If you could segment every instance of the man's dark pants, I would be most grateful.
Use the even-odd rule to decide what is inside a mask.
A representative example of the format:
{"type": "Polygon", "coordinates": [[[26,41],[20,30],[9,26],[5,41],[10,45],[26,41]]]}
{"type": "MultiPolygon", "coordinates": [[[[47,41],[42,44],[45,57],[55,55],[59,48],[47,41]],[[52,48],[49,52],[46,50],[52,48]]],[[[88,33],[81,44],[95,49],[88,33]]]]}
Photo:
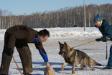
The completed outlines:
{"type": "Polygon", "coordinates": [[[110,50],[110,54],[107,66],[108,67],[112,68],[112,46],[111,44],[110,50]]]}
{"type": "Polygon", "coordinates": [[[16,47],[18,52],[19,52],[20,58],[22,62],[23,69],[24,75],[30,75],[28,74],[32,72],[32,62],[31,53],[29,48],[27,44],[27,42],[26,44],[23,40],[19,40],[17,41],[14,36],[5,35],[4,48],[2,55],[1,65],[0,70],[0,75],[8,75],[8,74],[10,63],[11,62],[14,50],[14,47],[16,47]]]}

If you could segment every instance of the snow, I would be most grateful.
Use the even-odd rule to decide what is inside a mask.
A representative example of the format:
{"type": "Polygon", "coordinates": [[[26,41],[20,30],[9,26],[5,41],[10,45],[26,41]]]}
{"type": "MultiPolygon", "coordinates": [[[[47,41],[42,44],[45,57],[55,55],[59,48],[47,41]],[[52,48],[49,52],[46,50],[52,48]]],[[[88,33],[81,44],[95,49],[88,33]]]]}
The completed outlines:
{"type": "MultiPolygon", "coordinates": [[[[73,28],[47,28],[51,33],[51,38],[67,38],[80,37],[89,37],[89,36],[93,37],[97,35],[97,36],[101,36],[100,32],[99,31],[99,30],[94,27],[90,27],[86,28],[86,31],[84,31],[84,29],[80,27],[77,27],[73,28]]],[[[39,30],[41,29],[37,29],[35,30],[39,30]]]]}
{"type": "MultiPolygon", "coordinates": [[[[77,27],[73,28],[35,28],[35,30],[40,31],[38,30],[44,29],[48,29],[49,30],[51,35],[50,38],[54,38],[52,39],[59,38],[70,38],[77,37],[75,38],[82,37],[91,37],[89,36],[93,37],[97,36],[101,36],[100,32],[99,31],[99,30],[94,27],[90,27],[86,28],[86,31],[84,31],[84,29],[80,27],[77,27]]],[[[3,40],[4,38],[3,34],[5,34],[6,29],[1,29],[0,32],[0,37],[1,39],[0,40],[3,40]]]]}
{"type": "MultiPolygon", "coordinates": [[[[86,30],[84,33],[83,28],[78,27],[76,28],[47,28],[51,33],[51,37],[49,39],[45,44],[44,42],[44,47],[45,47],[47,54],[48,52],[49,61],[54,69],[55,69],[56,73],[56,75],[71,75],[71,69],[72,67],[68,65],[67,67],[66,65],[64,72],[61,71],[61,65],[64,61],[64,60],[59,54],[58,56],[59,48],[58,41],[65,42],[65,41],[71,46],[87,53],[90,57],[94,59],[98,62],[104,65],[106,65],[108,60],[105,59],[105,43],[101,42],[92,42],[88,44],[86,43],[89,41],[93,41],[97,38],[102,36],[101,35],[99,31],[97,30],[99,29],[93,28],[86,28],[86,30]],[[80,45],[80,44],[84,44],[80,46],[77,45],[80,45]],[[79,46],[78,47],[77,47],[75,46],[79,46]]],[[[43,73],[45,67],[44,63],[41,57],[33,44],[29,44],[32,54],[32,60],[33,70],[32,74],[35,75],[44,75],[44,71],[43,73]]],[[[96,67],[94,71],[88,70],[77,70],[76,73],[78,75],[112,75],[112,70],[102,70],[97,68],[103,68],[101,67],[96,67]]],[[[10,67],[9,75],[20,75],[19,71],[18,71],[16,66],[13,60],[12,61],[10,67]]],[[[1,29],[3,30],[0,30],[0,59],[1,59],[3,48],[3,44],[4,44],[3,40],[4,38],[4,34],[6,30],[5,29],[1,29]]],[[[20,57],[19,59],[19,55],[15,47],[14,57],[16,61],[19,66],[20,71],[22,71],[22,67],[20,57]]],[[[108,51],[109,53],[109,48],[111,44],[111,42],[108,42],[108,51]]],[[[40,30],[43,28],[37,28],[39,29],[34,29],[36,30],[40,30]]]]}

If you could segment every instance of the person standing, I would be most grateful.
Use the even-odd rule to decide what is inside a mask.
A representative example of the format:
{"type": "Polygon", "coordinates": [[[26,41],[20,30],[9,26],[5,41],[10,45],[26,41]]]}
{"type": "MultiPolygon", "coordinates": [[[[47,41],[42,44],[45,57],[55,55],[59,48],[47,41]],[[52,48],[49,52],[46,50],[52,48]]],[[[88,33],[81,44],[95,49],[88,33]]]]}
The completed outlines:
{"type": "MultiPolygon", "coordinates": [[[[96,41],[104,41],[102,42],[112,41],[112,25],[109,25],[108,21],[107,21],[100,16],[98,15],[96,15],[94,19],[95,24],[95,28],[96,26],[100,31],[102,35],[102,37],[101,38],[97,38],[96,41]]],[[[112,69],[112,45],[110,48],[110,53],[108,61],[108,63],[105,68],[104,66],[104,69],[112,69]]]]}

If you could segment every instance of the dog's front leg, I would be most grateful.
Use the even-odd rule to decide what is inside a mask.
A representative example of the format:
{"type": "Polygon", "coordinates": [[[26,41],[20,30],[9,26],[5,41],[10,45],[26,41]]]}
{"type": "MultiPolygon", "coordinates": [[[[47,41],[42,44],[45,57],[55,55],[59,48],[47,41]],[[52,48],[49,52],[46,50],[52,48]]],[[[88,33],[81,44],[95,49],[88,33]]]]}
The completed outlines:
{"type": "Polygon", "coordinates": [[[65,63],[62,63],[61,70],[64,71],[64,67],[69,64],[65,63]]]}
{"type": "Polygon", "coordinates": [[[72,69],[72,75],[76,75],[75,72],[76,71],[75,67],[75,63],[74,62],[72,69]]]}
{"type": "Polygon", "coordinates": [[[64,63],[62,63],[61,67],[61,71],[64,71],[64,63]]]}

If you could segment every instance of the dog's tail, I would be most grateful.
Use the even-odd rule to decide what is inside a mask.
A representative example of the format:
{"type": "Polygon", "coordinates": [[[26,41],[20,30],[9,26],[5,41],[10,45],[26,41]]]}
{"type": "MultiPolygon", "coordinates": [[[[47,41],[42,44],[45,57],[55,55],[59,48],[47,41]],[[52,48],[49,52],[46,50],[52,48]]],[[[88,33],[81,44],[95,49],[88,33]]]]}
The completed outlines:
{"type": "Polygon", "coordinates": [[[97,62],[96,61],[96,66],[103,66],[103,65],[97,62]]]}

